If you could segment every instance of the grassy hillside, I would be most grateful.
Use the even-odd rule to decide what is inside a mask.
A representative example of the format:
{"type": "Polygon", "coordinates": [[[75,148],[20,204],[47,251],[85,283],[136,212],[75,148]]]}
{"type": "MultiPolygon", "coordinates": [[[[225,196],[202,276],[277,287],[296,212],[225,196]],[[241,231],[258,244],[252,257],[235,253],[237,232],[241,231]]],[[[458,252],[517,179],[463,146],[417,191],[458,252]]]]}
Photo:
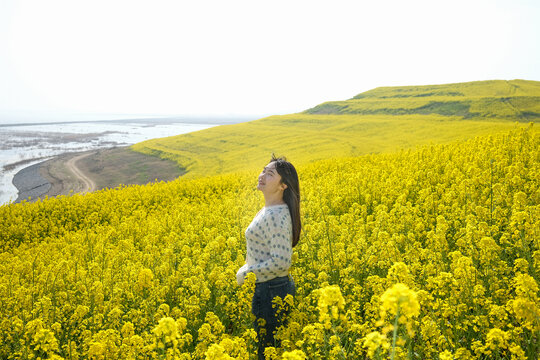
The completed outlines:
{"type": "MultiPolygon", "coordinates": [[[[539,132],[532,126],[524,129],[442,145],[425,146],[416,150],[319,161],[299,166],[303,230],[299,245],[294,249],[292,273],[298,286],[288,331],[280,332],[285,351],[296,351],[296,358],[319,359],[388,359],[394,349],[397,359],[536,359],[540,348],[540,247],[539,132]]],[[[253,278],[239,288],[234,275],[245,259],[244,231],[263,202],[255,187],[258,170],[111,190],[0,207],[0,359],[226,359],[254,360],[255,345],[250,315],[253,278]]]]}
{"type": "Polygon", "coordinates": [[[345,156],[356,156],[369,153],[389,152],[431,143],[444,143],[507,130],[515,126],[514,122],[535,121],[540,111],[540,82],[515,80],[511,81],[491,81],[429,86],[378,88],[359,95],[348,101],[325,103],[302,113],[269,117],[246,123],[221,126],[183,135],[146,141],[132,146],[133,150],[173,160],[188,171],[186,177],[192,177],[250,169],[264,163],[272,152],[285,155],[297,165],[321,159],[345,156]]]}
{"type": "Polygon", "coordinates": [[[395,87],[381,87],[360,94],[349,100],[326,102],[304,112],[310,114],[353,114],[408,115],[417,114],[421,115],[432,114],[447,116],[458,116],[464,119],[502,119],[526,122],[540,120],[540,82],[536,81],[514,80],[510,81],[495,80],[439,85],[395,87]]]}

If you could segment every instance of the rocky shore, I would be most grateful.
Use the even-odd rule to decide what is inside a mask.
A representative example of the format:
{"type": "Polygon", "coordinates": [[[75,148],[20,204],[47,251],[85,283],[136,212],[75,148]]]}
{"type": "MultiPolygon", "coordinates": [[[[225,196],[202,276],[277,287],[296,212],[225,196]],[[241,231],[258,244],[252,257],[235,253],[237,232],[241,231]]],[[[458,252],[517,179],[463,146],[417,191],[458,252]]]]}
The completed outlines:
{"type": "Polygon", "coordinates": [[[41,175],[40,169],[43,163],[35,164],[25,168],[16,173],[13,179],[13,183],[19,192],[15,203],[19,203],[30,198],[30,201],[34,200],[48,193],[52,186],[50,182],[41,175]]]}

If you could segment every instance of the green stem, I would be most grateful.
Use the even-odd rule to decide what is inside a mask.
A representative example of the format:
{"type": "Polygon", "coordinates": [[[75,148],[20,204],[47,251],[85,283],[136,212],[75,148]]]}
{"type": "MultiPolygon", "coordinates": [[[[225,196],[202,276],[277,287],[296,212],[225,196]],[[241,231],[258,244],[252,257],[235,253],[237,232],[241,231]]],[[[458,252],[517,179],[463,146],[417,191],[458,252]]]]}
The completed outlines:
{"type": "Polygon", "coordinates": [[[397,335],[397,331],[399,315],[399,307],[398,305],[396,316],[394,323],[393,335],[392,348],[391,356],[391,360],[394,360],[395,354],[395,348],[397,335]]]}
{"type": "Polygon", "coordinates": [[[339,335],[340,334],[337,334],[334,323],[332,321],[332,329],[333,333],[338,339],[340,347],[341,353],[341,354],[343,357],[343,359],[346,359],[346,354],[343,349],[341,338],[339,335]]]}
{"type": "MultiPolygon", "coordinates": [[[[491,174],[490,187],[490,198],[491,202],[490,209],[490,228],[493,224],[493,165],[494,159],[490,159],[490,170],[491,174]]],[[[490,230],[490,235],[491,233],[491,228],[490,230]]]]}

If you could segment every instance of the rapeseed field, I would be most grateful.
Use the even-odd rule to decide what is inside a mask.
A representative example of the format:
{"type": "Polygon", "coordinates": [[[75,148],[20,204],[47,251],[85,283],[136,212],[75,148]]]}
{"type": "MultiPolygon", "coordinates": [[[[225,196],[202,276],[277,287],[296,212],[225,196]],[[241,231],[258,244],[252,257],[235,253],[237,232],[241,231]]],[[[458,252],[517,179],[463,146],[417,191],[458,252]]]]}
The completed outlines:
{"type": "MultiPolygon", "coordinates": [[[[536,359],[540,349],[540,186],[540,135],[533,124],[499,132],[393,152],[307,161],[297,167],[301,184],[303,232],[294,253],[291,272],[297,285],[297,297],[284,299],[293,306],[289,327],[278,332],[284,347],[268,350],[268,358],[284,359],[536,359]]],[[[236,286],[235,272],[245,261],[244,231],[264,202],[256,188],[257,168],[232,173],[128,187],[0,207],[0,359],[254,359],[256,345],[250,310],[254,278],[250,276],[243,287],[236,286]]]]}

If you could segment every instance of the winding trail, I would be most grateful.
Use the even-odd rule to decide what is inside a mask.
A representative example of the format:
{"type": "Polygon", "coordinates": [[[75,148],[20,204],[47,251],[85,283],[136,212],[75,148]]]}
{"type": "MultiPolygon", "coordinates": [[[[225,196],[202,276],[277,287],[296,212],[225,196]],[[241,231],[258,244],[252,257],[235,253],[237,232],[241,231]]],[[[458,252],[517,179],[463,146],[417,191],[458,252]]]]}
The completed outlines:
{"type": "Polygon", "coordinates": [[[68,160],[66,163],[67,168],[83,183],[83,188],[80,193],[92,192],[92,191],[96,190],[96,186],[95,182],[84,174],[76,165],[77,161],[88,156],[95,154],[92,152],[88,152],[90,153],[85,153],[74,157],[68,160]]]}

